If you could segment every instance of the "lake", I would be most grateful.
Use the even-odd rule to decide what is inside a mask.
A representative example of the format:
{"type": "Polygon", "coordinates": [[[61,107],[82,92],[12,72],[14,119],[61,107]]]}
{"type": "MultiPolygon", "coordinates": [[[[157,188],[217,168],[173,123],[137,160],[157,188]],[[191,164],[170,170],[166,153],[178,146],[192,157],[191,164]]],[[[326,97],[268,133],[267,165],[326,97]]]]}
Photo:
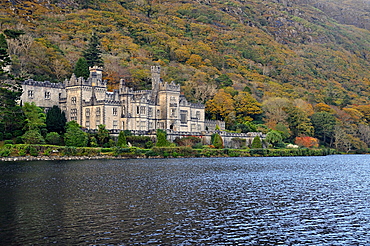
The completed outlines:
{"type": "Polygon", "coordinates": [[[0,163],[0,245],[7,245],[279,245],[370,245],[370,155],[336,155],[319,157],[273,157],[160,159],[64,161],[0,163]]]}

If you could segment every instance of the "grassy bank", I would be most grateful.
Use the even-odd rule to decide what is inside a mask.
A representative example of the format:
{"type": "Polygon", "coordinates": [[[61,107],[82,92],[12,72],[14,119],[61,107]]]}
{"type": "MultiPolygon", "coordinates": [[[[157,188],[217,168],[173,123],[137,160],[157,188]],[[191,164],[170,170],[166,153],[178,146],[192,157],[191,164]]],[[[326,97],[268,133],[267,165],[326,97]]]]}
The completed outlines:
{"type": "Polygon", "coordinates": [[[39,145],[19,144],[15,145],[11,144],[5,144],[0,150],[0,157],[14,157],[35,156],[60,157],[69,156],[88,157],[92,157],[96,156],[109,158],[112,157],[135,158],[161,158],[194,157],[255,157],[259,156],[263,157],[284,156],[320,156],[334,154],[338,153],[332,149],[309,149],[305,148],[295,149],[216,149],[212,148],[194,149],[190,147],[154,147],[150,149],[144,149],[135,147],[127,148],[118,148],[120,147],[106,148],[76,147],[45,145],[39,145]]]}

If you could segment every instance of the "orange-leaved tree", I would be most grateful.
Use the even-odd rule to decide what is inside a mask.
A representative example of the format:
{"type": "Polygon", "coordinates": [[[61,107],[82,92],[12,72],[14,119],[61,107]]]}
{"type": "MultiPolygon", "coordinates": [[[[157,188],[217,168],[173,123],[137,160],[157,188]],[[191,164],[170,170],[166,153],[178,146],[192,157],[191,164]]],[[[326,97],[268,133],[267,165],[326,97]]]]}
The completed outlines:
{"type": "Polygon", "coordinates": [[[317,138],[306,136],[295,137],[295,144],[297,144],[299,146],[308,148],[317,147],[319,146],[319,142],[317,138]]]}

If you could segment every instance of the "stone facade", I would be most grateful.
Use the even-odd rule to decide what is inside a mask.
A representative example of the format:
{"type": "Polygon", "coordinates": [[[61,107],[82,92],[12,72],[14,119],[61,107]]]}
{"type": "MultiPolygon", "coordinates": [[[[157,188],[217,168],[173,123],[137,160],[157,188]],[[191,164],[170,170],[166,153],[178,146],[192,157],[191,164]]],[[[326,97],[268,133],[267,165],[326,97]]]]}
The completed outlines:
{"type": "MultiPolygon", "coordinates": [[[[23,94],[21,98],[21,103],[28,102],[34,102],[38,106],[46,109],[50,108],[54,105],[58,105],[65,113],[68,121],[74,120],[82,126],[88,129],[97,129],[97,125],[104,124],[108,130],[121,130],[148,131],[158,129],[195,133],[196,132],[202,132],[206,130],[205,119],[204,105],[200,104],[189,103],[184,96],[180,94],[180,85],[173,82],[169,83],[163,81],[160,76],[160,66],[151,66],[152,82],[152,90],[146,90],[136,91],[126,86],[124,80],[120,81],[119,89],[111,92],[107,90],[107,83],[102,78],[102,69],[98,67],[91,67],[89,79],[77,78],[73,74],[71,79],[61,83],[39,82],[31,80],[24,81],[22,85],[23,89],[23,94]]],[[[215,125],[220,125],[221,129],[225,129],[223,124],[207,121],[207,128],[214,130],[215,125]]]]}

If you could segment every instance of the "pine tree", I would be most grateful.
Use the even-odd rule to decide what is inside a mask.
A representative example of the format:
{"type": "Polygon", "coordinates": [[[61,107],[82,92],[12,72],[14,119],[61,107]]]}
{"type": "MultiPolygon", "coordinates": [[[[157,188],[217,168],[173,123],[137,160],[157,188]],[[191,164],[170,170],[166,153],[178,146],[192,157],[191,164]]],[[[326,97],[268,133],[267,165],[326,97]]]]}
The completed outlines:
{"type": "Polygon", "coordinates": [[[258,148],[262,148],[263,146],[262,147],[262,142],[259,136],[256,136],[253,140],[251,146],[251,148],[255,149],[258,148]]]}
{"type": "Polygon", "coordinates": [[[0,34],[0,75],[8,74],[8,71],[6,71],[6,67],[10,65],[11,65],[11,60],[9,56],[7,51],[8,49],[8,47],[4,34],[0,34]]]}
{"type": "Polygon", "coordinates": [[[103,61],[101,57],[101,51],[99,48],[100,44],[98,36],[94,33],[93,34],[88,45],[88,47],[83,53],[83,55],[86,60],[89,67],[96,66],[102,66],[104,65],[103,61]]]}
{"type": "Polygon", "coordinates": [[[74,73],[77,78],[82,77],[86,79],[89,77],[89,66],[85,58],[83,57],[81,57],[76,63],[74,70],[74,73]]]}
{"type": "Polygon", "coordinates": [[[157,136],[157,141],[156,146],[159,147],[166,147],[170,145],[169,141],[167,139],[167,134],[164,130],[158,129],[157,130],[156,134],[157,136]]]}
{"type": "Polygon", "coordinates": [[[117,145],[119,147],[123,147],[127,146],[127,142],[125,133],[124,131],[120,131],[118,138],[117,145]]]}
{"type": "Polygon", "coordinates": [[[0,131],[12,133],[18,130],[22,129],[22,125],[24,120],[24,116],[21,108],[17,103],[20,98],[22,91],[20,80],[15,79],[8,70],[8,68],[11,64],[11,60],[7,51],[8,47],[4,34],[0,34],[0,131]]]}
{"type": "Polygon", "coordinates": [[[47,112],[46,117],[46,123],[48,132],[56,132],[60,134],[65,132],[65,126],[67,121],[65,115],[65,113],[57,106],[55,105],[47,112]]]}
{"type": "Polygon", "coordinates": [[[216,133],[212,135],[211,138],[212,144],[215,148],[220,149],[224,148],[222,137],[218,134],[216,133]]]}

